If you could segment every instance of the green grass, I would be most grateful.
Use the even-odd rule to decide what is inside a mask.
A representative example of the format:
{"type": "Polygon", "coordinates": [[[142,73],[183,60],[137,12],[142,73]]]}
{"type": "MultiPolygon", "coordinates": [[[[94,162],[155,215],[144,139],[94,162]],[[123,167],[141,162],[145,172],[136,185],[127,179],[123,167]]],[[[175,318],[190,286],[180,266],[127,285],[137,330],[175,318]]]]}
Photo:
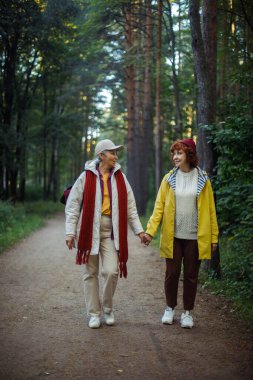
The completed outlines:
{"type": "Polygon", "coordinates": [[[241,319],[243,319],[251,324],[253,323],[253,305],[252,298],[246,295],[245,294],[245,286],[247,289],[250,285],[245,282],[241,283],[230,280],[224,277],[224,275],[222,279],[216,279],[210,278],[207,272],[201,269],[199,277],[199,280],[203,287],[209,290],[211,294],[218,296],[222,296],[227,300],[232,302],[232,308],[241,319]]]}
{"type": "Polygon", "coordinates": [[[253,289],[252,254],[247,250],[246,252],[242,250],[242,244],[241,247],[241,251],[237,248],[237,241],[222,237],[220,240],[220,251],[221,261],[222,279],[217,279],[213,278],[212,275],[202,269],[200,272],[200,281],[203,287],[209,289],[211,293],[218,296],[222,296],[233,303],[233,308],[239,317],[253,324],[253,289]]]}
{"type": "Polygon", "coordinates": [[[16,204],[15,206],[8,202],[0,202],[0,253],[14,245],[17,242],[27,236],[32,232],[43,226],[46,219],[52,216],[59,211],[63,211],[63,206],[59,203],[37,201],[35,202],[28,202],[24,204],[16,204]]]}

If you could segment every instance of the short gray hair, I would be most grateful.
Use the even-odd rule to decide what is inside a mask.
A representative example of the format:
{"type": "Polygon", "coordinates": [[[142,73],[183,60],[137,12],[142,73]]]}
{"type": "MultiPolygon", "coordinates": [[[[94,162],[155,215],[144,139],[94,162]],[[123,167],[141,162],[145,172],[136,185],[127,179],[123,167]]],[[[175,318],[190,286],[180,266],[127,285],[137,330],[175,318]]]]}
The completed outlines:
{"type": "Polygon", "coordinates": [[[100,163],[102,161],[99,155],[100,154],[102,154],[106,152],[106,150],[105,150],[101,152],[97,155],[96,160],[96,165],[100,163]]]}

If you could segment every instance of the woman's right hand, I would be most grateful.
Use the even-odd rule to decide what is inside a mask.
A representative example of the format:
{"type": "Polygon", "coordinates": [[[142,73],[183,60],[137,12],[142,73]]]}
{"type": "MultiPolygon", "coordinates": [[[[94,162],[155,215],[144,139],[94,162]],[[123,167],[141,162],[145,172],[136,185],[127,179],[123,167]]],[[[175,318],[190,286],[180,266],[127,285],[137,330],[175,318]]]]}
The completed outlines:
{"type": "Polygon", "coordinates": [[[69,250],[73,250],[72,249],[74,246],[74,236],[70,236],[66,237],[66,244],[69,250]]]}
{"type": "Polygon", "coordinates": [[[146,233],[145,233],[143,238],[143,242],[147,247],[149,245],[153,238],[152,236],[146,233]]]}

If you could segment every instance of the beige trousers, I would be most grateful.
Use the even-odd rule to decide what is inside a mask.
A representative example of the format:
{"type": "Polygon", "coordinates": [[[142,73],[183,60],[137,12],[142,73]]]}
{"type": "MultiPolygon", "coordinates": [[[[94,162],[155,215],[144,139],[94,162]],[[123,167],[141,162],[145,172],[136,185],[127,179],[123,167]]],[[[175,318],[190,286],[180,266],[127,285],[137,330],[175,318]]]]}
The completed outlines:
{"type": "Polygon", "coordinates": [[[106,313],[112,312],[113,306],[113,297],[117,283],[119,270],[118,259],[118,254],[115,248],[113,239],[111,241],[112,225],[111,217],[106,216],[102,216],[100,230],[100,249],[98,255],[90,255],[89,263],[83,266],[84,270],[84,291],[87,314],[91,316],[100,315],[102,310],[106,313]],[[102,298],[102,302],[100,302],[99,291],[99,260],[101,264],[101,274],[103,278],[102,298]]]}

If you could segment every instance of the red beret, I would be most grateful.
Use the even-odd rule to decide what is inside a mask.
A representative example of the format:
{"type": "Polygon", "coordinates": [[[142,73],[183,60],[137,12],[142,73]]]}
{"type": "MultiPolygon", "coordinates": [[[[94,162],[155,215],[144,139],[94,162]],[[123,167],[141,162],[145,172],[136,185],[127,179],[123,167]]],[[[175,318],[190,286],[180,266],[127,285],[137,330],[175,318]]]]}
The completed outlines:
{"type": "Polygon", "coordinates": [[[196,151],[196,145],[193,139],[183,139],[179,141],[181,143],[192,149],[194,151],[196,151]]]}

